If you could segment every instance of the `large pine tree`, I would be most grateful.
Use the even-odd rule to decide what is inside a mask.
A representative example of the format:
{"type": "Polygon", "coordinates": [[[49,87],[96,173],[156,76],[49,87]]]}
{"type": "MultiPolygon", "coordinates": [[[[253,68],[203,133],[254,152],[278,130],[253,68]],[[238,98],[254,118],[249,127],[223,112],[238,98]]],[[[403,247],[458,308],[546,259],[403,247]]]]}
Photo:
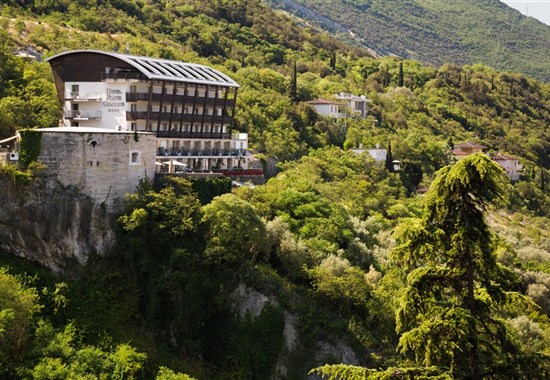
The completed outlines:
{"type": "Polygon", "coordinates": [[[512,291],[518,283],[514,274],[496,262],[494,239],[486,220],[485,215],[488,205],[502,196],[505,177],[501,167],[481,153],[467,157],[452,166],[445,167],[439,172],[426,197],[424,218],[401,226],[397,233],[398,246],[393,253],[394,260],[408,271],[406,288],[397,315],[397,329],[400,334],[399,348],[402,353],[412,353],[417,364],[424,367],[435,366],[446,369],[454,378],[477,379],[503,376],[526,375],[536,367],[536,363],[522,356],[515,344],[511,341],[504,321],[498,317],[499,306],[521,295],[512,291]]]}

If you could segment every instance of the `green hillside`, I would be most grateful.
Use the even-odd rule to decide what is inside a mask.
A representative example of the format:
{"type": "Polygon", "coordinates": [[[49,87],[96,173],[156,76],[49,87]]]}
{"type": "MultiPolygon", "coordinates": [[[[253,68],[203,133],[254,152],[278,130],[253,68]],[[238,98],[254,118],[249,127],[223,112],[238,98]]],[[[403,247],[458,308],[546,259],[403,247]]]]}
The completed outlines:
{"type": "MultiPolygon", "coordinates": [[[[136,193],[123,200],[116,224],[118,244],[106,257],[92,257],[79,273],[57,275],[7,254],[0,244],[0,377],[31,379],[142,379],[177,380],[202,379],[305,379],[311,369],[324,379],[345,378],[385,379],[410,377],[427,379],[510,378],[542,378],[550,376],[550,230],[550,130],[550,85],[523,74],[499,71],[483,64],[426,66],[415,60],[371,57],[366,50],[350,47],[324,33],[297,24],[258,1],[234,0],[137,0],[58,2],[21,0],[0,4],[0,139],[22,128],[56,126],[60,111],[48,63],[17,57],[14,51],[31,46],[47,57],[67,49],[92,48],[204,63],[224,71],[240,84],[235,129],[249,134],[250,147],[272,175],[265,185],[230,189],[229,182],[201,183],[172,178],[156,185],[143,182],[136,193]],[[339,121],[316,114],[305,102],[319,97],[330,98],[342,91],[369,97],[369,116],[339,121]],[[494,162],[479,154],[454,165],[451,147],[467,140],[485,145],[489,154],[500,152],[517,157],[524,168],[520,179],[512,184],[494,162]],[[349,148],[378,146],[391,150],[392,158],[402,162],[399,173],[349,148]],[[416,195],[417,189],[430,186],[428,195],[416,195]]],[[[0,165],[0,197],[6,183],[17,183],[22,197],[32,191],[47,202],[38,169],[0,165]]]]}
{"type": "Polygon", "coordinates": [[[550,82],[550,27],[532,18],[528,18],[497,0],[467,0],[445,1],[423,0],[363,0],[357,1],[335,0],[267,0],[276,8],[284,9],[357,45],[371,48],[383,55],[395,54],[401,57],[418,60],[427,64],[440,65],[444,63],[453,63],[459,65],[481,63],[501,70],[521,72],[545,81],[550,82]]]}

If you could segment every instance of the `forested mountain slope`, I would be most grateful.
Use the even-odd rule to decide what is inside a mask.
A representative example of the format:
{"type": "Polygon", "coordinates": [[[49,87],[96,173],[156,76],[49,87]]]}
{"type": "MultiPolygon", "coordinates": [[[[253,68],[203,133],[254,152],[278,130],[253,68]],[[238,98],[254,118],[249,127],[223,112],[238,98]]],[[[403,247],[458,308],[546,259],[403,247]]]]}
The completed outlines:
{"type": "Polygon", "coordinates": [[[482,63],[503,70],[521,72],[546,81],[550,81],[550,27],[532,18],[528,18],[497,0],[457,0],[449,1],[415,0],[266,0],[276,8],[284,9],[347,40],[373,49],[383,55],[393,54],[406,58],[415,59],[429,64],[440,65],[447,62],[461,65],[465,64],[482,63]]]}
{"type": "MultiPolygon", "coordinates": [[[[355,367],[325,367],[317,373],[362,373],[378,379],[396,376],[474,378],[470,370],[492,374],[496,378],[547,377],[550,351],[550,234],[549,229],[550,85],[522,74],[502,72],[485,65],[425,66],[416,61],[391,57],[377,59],[310,28],[303,29],[258,1],[235,0],[115,1],[46,2],[20,0],[0,4],[0,138],[9,136],[18,128],[56,126],[60,113],[48,63],[20,58],[14,52],[29,45],[48,56],[66,49],[94,48],[204,63],[224,71],[240,84],[235,128],[249,133],[250,145],[259,160],[277,163],[277,172],[265,185],[232,189],[229,181],[198,183],[175,177],[156,184],[142,183],[136,193],[123,200],[116,224],[117,246],[105,257],[94,257],[78,272],[58,276],[0,252],[0,377],[37,379],[70,378],[189,380],[187,373],[198,379],[304,379],[312,368],[328,363],[344,363],[355,367]],[[305,102],[319,97],[330,98],[340,91],[366,95],[370,100],[368,117],[339,120],[318,116],[305,102]],[[489,154],[500,152],[516,156],[524,168],[519,181],[511,183],[487,156],[474,156],[453,167],[452,146],[465,140],[485,145],[489,154]],[[350,148],[385,147],[403,166],[398,173],[350,148]],[[433,187],[427,196],[416,195],[417,187],[433,187]]],[[[0,174],[23,194],[36,188],[38,204],[44,201],[40,170],[0,164],[0,174]]]]}

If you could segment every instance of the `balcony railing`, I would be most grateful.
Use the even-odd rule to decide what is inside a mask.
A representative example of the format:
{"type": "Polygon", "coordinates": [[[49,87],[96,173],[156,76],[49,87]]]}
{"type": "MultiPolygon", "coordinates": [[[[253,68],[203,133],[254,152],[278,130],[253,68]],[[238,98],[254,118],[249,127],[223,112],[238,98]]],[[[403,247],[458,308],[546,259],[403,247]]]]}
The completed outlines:
{"type": "Polygon", "coordinates": [[[147,101],[149,100],[149,95],[148,93],[134,92],[136,93],[129,92],[131,93],[126,93],[126,101],[128,102],[147,101]]]}
{"type": "MultiPolygon", "coordinates": [[[[230,116],[209,115],[195,114],[184,114],[164,112],[150,112],[148,120],[153,121],[159,120],[159,115],[161,121],[167,122],[168,121],[172,121],[172,123],[178,123],[180,120],[184,122],[192,122],[196,124],[206,124],[230,124],[232,120],[230,116]]],[[[144,111],[131,111],[126,113],[126,120],[128,121],[147,120],[148,112],[144,111]]]]}
{"type": "Polygon", "coordinates": [[[169,149],[159,148],[157,151],[157,156],[162,157],[180,157],[185,156],[191,158],[201,157],[202,158],[210,157],[215,158],[232,157],[251,157],[250,151],[243,149],[202,149],[175,149],[177,148],[169,149]]]}
{"type": "Polygon", "coordinates": [[[157,138],[188,138],[211,139],[221,139],[226,140],[231,139],[231,135],[228,133],[212,132],[208,132],[192,131],[194,132],[186,131],[157,131],[156,134],[157,138]]]}
{"type": "Polygon", "coordinates": [[[101,95],[99,94],[84,94],[72,92],[69,92],[65,93],[65,100],[76,101],[100,101],[101,99],[101,95]]]}
{"type": "Polygon", "coordinates": [[[102,81],[124,81],[128,80],[135,81],[148,81],[148,78],[140,73],[136,72],[119,72],[117,73],[103,73],[102,76],[102,81]]]}
{"type": "MultiPolygon", "coordinates": [[[[160,103],[162,99],[166,103],[171,103],[173,97],[175,105],[181,106],[181,104],[200,106],[205,104],[210,105],[215,104],[220,107],[225,104],[226,109],[232,108],[235,102],[234,98],[225,100],[222,98],[215,98],[200,96],[196,97],[187,95],[173,95],[169,93],[162,94],[158,93],[152,93],[151,98],[152,102],[160,103]]],[[[143,92],[137,92],[133,93],[126,93],[126,101],[129,102],[148,101],[150,96],[149,93],[143,92]]]]}
{"type": "Polygon", "coordinates": [[[64,118],[66,119],[77,120],[96,120],[101,119],[102,116],[101,111],[81,111],[65,110],[64,113],[64,118]]]}

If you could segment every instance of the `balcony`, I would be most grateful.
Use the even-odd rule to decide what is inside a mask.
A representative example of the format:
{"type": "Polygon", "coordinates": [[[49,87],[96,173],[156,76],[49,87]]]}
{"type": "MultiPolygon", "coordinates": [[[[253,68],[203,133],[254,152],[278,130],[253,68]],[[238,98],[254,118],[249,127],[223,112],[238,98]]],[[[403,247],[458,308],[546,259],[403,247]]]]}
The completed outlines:
{"type": "Polygon", "coordinates": [[[100,101],[101,99],[101,95],[99,94],[85,94],[70,92],[66,92],[64,98],[66,101],[81,102],[100,101]]]}
{"type": "MultiPolygon", "coordinates": [[[[197,125],[204,123],[205,124],[223,124],[227,125],[231,123],[231,116],[206,115],[198,114],[186,114],[163,112],[150,112],[149,119],[151,121],[161,120],[166,122],[171,121],[177,124],[180,120],[184,122],[192,122],[197,125]]],[[[128,121],[147,120],[148,112],[146,111],[131,111],[126,113],[126,120],[128,121]]]]}
{"type": "Polygon", "coordinates": [[[148,101],[149,99],[149,95],[148,93],[144,93],[130,92],[131,93],[126,93],[126,101],[129,102],[148,101]]]}
{"type": "MultiPolygon", "coordinates": [[[[175,105],[181,106],[181,104],[201,106],[206,103],[206,105],[212,105],[216,104],[219,108],[225,104],[226,108],[232,108],[235,103],[235,99],[230,99],[224,100],[223,98],[197,97],[186,95],[174,95],[170,93],[161,94],[159,93],[152,93],[151,98],[152,102],[159,103],[162,101],[166,103],[171,103],[173,97],[175,105]]],[[[128,102],[149,101],[149,93],[143,92],[137,92],[133,93],[126,93],[126,101],[128,102]]]]}
{"type": "Polygon", "coordinates": [[[64,118],[70,120],[80,121],[93,120],[100,120],[102,116],[101,111],[81,111],[65,110],[64,113],[64,118]]]}
{"type": "Polygon", "coordinates": [[[227,158],[246,157],[250,157],[251,155],[249,151],[245,149],[232,150],[230,149],[187,149],[183,148],[179,149],[178,148],[166,149],[161,147],[157,149],[157,157],[177,157],[200,158],[227,158]]]}
{"type": "Polygon", "coordinates": [[[103,73],[102,76],[102,81],[129,81],[133,82],[144,81],[148,81],[147,77],[138,72],[119,72],[115,73],[103,73]]]}
{"type": "Polygon", "coordinates": [[[156,134],[157,138],[185,138],[208,139],[218,139],[229,140],[232,136],[228,133],[212,132],[208,132],[192,131],[194,132],[186,131],[157,131],[156,134]]]}

